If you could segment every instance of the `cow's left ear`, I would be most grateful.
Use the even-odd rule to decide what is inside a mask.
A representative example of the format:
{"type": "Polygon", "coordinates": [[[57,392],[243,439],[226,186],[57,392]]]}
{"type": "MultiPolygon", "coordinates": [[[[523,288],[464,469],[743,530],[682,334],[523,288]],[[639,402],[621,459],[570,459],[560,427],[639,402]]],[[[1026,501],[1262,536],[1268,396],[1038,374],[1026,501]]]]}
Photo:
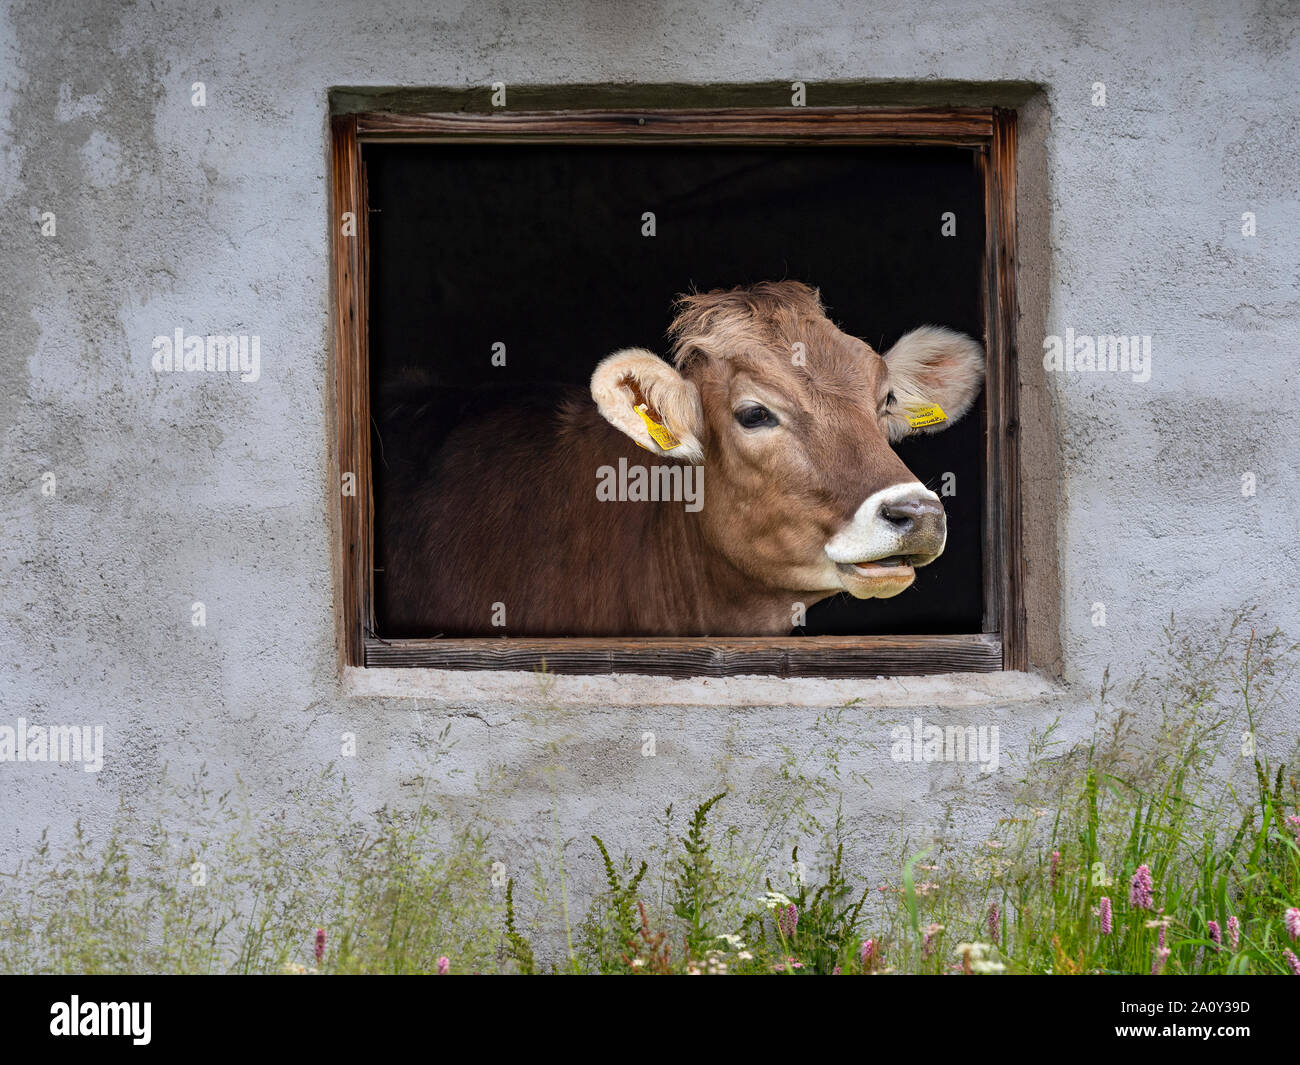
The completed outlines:
{"type": "Polygon", "coordinates": [[[603,417],[644,448],[656,454],[686,462],[697,463],[703,460],[703,450],[699,439],[704,421],[701,400],[697,388],[665,361],[646,349],[632,348],[615,352],[601,361],[592,375],[591,393],[603,417]]]}
{"type": "Polygon", "coordinates": [[[883,356],[888,370],[890,391],[895,395],[887,417],[890,440],[897,440],[911,433],[942,431],[965,414],[978,396],[984,376],[985,356],[983,347],[969,336],[939,326],[923,326],[906,334],[883,356]],[[946,417],[941,419],[923,409],[938,406],[946,417]]]}

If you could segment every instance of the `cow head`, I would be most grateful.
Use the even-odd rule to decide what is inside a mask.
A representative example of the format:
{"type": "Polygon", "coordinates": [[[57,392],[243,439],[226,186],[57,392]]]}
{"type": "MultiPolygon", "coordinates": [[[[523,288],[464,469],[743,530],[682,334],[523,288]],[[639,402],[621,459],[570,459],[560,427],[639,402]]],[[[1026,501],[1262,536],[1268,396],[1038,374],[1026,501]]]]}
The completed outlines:
{"type": "Polygon", "coordinates": [[[982,386],[983,348],[968,336],[929,325],[904,335],[883,357],[864,341],[841,332],[827,317],[816,291],[798,282],[769,282],[748,287],[682,296],[671,329],[674,367],[642,348],[618,352],[601,361],[592,379],[592,394],[605,418],[654,454],[706,466],[708,486],[700,518],[707,541],[747,578],[770,591],[815,600],[844,590],[859,598],[897,596],[914,581],[914,568],[932,562],[944,549],[947,523],[939,497],[919,483],[890,445],[910,433],[940,431],[968,411],[982,386]],[[909,411],[939,405],[948,420],[921,429],[911,426],[909,411]],[[636,408],[668,428],[680,443],[666,450],[636,408]]]}

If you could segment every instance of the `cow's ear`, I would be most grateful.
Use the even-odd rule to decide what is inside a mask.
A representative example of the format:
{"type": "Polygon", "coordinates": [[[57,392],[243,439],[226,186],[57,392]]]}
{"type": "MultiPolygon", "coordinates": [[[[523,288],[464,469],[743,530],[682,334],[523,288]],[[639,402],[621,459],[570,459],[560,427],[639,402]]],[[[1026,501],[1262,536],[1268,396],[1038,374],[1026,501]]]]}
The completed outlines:
{"type": "Polygon", "coordinates": [[[911,433],[942,431],[965,414],[978,396],[984,376],[985,359],[983,346],[969,336],[942,327],[924,326],[905,334],[883,357],[888,371],[889,388],[894,397],[887,416],[890,440],[897,440],[911,433]],[[937,406],[944,417],[930,409],[937,406]]]}
{"type": "Polygon", "coordinates": [[[597,364],[591,380],[591,393],[603,417],[638,444],[656,454],[696,464],[704,457],[699,437],[702,431],[703,413],[699,393],[694,384],[680,375],[672,366],[648,350],[633,348],[615,352],[597,364]]]}

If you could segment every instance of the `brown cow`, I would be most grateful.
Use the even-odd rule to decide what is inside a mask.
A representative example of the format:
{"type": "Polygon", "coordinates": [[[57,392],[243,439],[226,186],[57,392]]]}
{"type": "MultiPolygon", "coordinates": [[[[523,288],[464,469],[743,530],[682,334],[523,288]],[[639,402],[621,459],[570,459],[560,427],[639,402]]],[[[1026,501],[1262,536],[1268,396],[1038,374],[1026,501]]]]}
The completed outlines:
{"type": "Polygon", "coordinates": [[[984,351],[972,338],[938,327],[922,327],[903,337],[883,358],[862,340],[844,334],[827,318],[816,290],[792,281],[682,296],[671,330],[674,366],[644,348],[619,351],[598,363],[587,395],[576,392],[556,404],[499,410],[457,425],[415,483],[398,487],[386,533],[387,631],[431,635],[753,635],[789,633],[795,603],[811,604],[844,590],[860,598],[897,596],[945,548],[946,522],[940,499],[918,482],[889,444],[910,432],[939,430],[966,413],[980,392],[984,351]],[[657,488],[696,491],[708,477],[703,500],[653,501],[628,489],[627,472],[641,468],[657,488]],[[939,405],[948,420],[917,430],[908,420],[926,405],[939,405]]]}

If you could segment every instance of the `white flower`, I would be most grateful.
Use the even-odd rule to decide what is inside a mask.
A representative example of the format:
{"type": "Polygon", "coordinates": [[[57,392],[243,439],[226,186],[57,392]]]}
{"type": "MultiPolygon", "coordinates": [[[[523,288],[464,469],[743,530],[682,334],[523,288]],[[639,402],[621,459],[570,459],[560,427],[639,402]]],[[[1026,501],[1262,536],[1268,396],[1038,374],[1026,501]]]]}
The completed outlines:
{"type": "Polygon", "coordinates": [[[740,936],[733,934],[723,934],[716,937],[718,939],[724,941],[730,949],[737,950],[744,949],[745,945],[740,936]]]}
{"type": "Polygon", "coordinates": [[[783,908],[793,905],[792,900],[780,892],[772,891],[767,891],[762,901],[770,911],[779,907],[783,908]]]}
{"type": "Polygon", "coordinates": [[[743,961],[749,961],[754,959],[752,953],[746,950],[741,950],[737,956],[738,960],[743,961]]]}
{"type": "Polygon", "coordinates": [[[632,967],[637,968],[645,967],[645,960],[639,957],[636,958],[632,959],[631,963],[632,967]]]}

